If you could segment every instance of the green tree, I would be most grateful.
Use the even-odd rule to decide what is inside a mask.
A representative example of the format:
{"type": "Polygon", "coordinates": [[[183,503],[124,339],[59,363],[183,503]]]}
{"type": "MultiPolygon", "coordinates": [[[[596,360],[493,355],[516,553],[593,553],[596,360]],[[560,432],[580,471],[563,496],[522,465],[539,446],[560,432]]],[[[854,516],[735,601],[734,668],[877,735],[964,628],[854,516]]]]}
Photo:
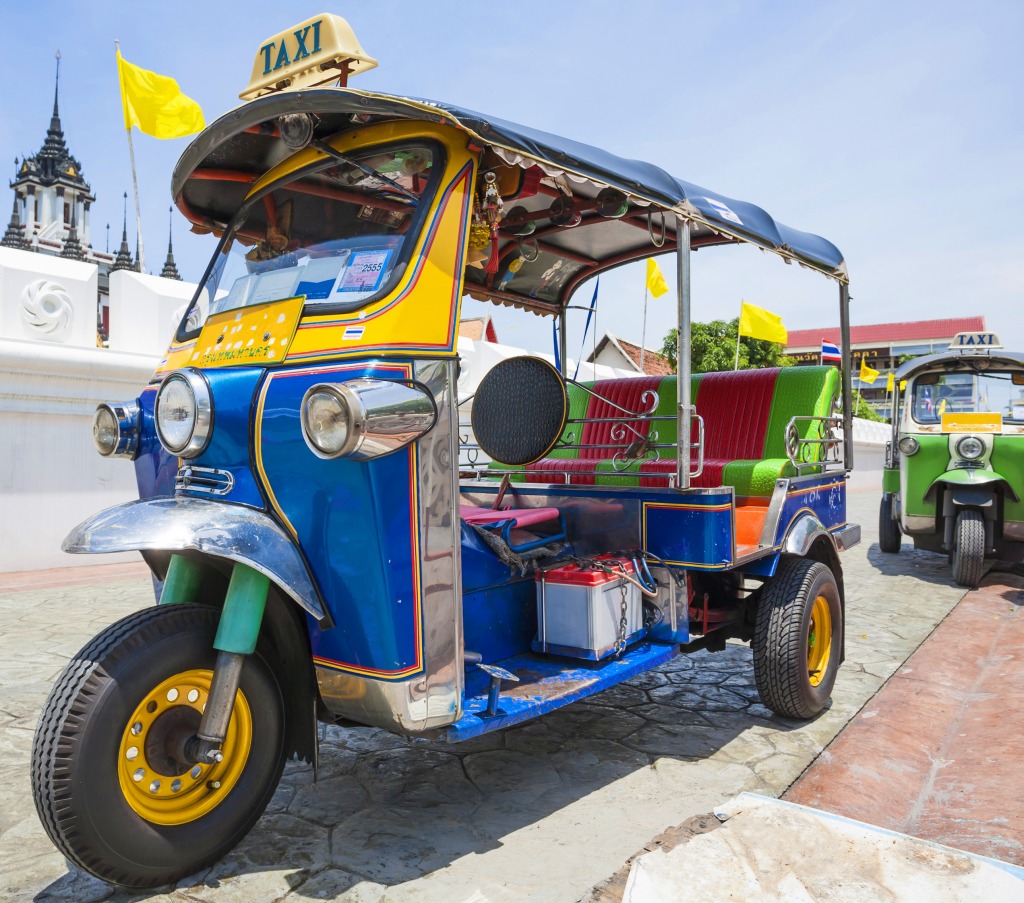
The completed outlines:
{"type": "MultiPolygon", "coordinates": [[[[738,317],[729,321],[717,320],[706,323],[694,322],[691,326],[691,368],[694,373],[714,372],[733,369],[736,361],[736,345],[738,326],[738,317]]],[[[789,366],[793,364],[792,359],[785,354],[782,346],[776,343],[743,337],[740,341],[739,356],[739,369],[789,366]]],[[[679,369],[676,354],[677,330],[673,329],[666,335],[661,352],[671,363],[674,369],[679,369]]]]}

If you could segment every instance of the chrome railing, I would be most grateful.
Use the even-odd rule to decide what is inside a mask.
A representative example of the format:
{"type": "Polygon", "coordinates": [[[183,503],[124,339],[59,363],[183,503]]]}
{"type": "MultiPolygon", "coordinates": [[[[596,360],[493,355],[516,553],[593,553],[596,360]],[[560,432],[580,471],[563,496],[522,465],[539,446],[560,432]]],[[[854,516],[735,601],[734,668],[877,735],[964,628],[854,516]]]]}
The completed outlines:
{"type": "Polygon", "coordinates": [[[787,424],[785,434],[785,445],[787,456],[799,475],[819,468],[822,472],[843,467],[843,453],[846,437],[839,438],[835,431],[843,429],[843,418],[837,415],[829,416],[809,416],[799,415],[791,418],[787,424]],[[818,424],[816,429],[812,426],[807,435],[802,437],[798,424],[818,424]]]}

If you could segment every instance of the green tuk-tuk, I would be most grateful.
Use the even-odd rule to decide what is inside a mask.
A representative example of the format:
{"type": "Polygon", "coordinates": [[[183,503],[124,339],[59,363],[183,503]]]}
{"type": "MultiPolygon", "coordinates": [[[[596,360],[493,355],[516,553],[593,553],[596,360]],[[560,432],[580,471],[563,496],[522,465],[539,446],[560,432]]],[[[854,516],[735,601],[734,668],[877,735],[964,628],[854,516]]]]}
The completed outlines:
{"type": "Polygon", "coordinates": [[[975,586],[981,579],[985,558],[1005,557],[1014,545],[1024,541],[1024,354],[1004,351],[993,333],[960,333],[946,352],[914,358],[895,372],[892,408],[893,435],[887,447],[879,525],[879,546],[884,553],[899,553],[902,533],[911,537],[917,549],[946,553],[950,557],[954,580],[961,586],[975,586]]]}

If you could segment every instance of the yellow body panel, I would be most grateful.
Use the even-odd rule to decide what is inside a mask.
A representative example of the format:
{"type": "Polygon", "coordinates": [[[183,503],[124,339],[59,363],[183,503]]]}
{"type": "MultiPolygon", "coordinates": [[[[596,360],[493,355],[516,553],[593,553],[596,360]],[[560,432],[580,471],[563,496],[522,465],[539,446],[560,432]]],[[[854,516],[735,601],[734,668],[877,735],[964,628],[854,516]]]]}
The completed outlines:
{"type": "Polygon", "coordinates": [[[300,296],[215,314],[209,317],[201,332],[189,361],[191,365],[199,367],[215,367],[280,363],[286,355],[299,321],[305,297],[300,296]]]}

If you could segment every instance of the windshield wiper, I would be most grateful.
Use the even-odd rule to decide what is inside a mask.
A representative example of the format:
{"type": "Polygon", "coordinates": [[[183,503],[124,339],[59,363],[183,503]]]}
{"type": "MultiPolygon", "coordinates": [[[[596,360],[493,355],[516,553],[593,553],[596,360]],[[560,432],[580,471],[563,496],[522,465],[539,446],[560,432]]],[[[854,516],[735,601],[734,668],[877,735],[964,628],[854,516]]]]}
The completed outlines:
{"type": "Polygon", "coordinates": [[[339,152],[321,140],[314,140],[310,143],[319,150],[340,161],[359,170],[365,174],[382,182],[389,186],[406,198],[412,201],[414,206],[418,205],[419,197],[413,192],[378,171],[339,152]]]}

